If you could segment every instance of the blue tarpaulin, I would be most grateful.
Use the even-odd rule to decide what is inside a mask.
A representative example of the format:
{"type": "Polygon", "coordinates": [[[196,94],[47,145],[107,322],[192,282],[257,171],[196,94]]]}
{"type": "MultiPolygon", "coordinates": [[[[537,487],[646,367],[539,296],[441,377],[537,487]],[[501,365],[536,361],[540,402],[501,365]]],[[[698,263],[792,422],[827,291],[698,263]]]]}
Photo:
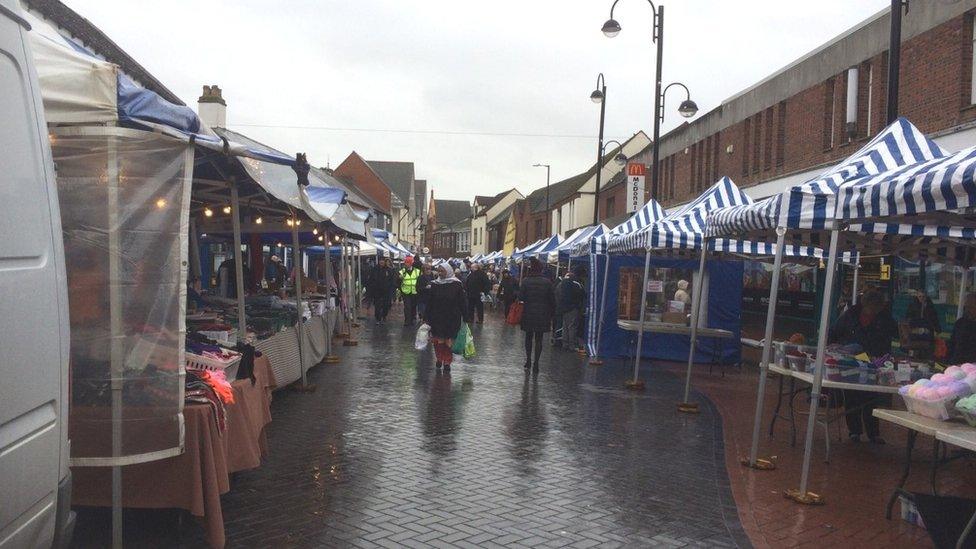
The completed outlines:
{"type": "MultiPolygon", "coordinates": [[[[738,363],[740,358],[741,313],[743,269],[741,261],[708,260],[706,267],[710,279],[708,299],[708,327],[725,329],[733,332],[733,339],[719,340],[699,337],[694,362],[711,362],[717,345],[720,349],[718,356],[724,363],[738,363]]],[[[644,269],[644,256],[616,256],[598,255],[590,267],[589,308],[587,332],[589,348],[594,349],[600,296],[603,284],[603,274],[607,259],[611,261],[604,314],[603,332],[600,342],[599,356],[616,357],[633,356],[636,344],[636,332],[627,332],[617,326],[620,269],[628,267],[644,269]]],[[[687,361],[690,338],[686,336],[646,333],[643,342],[642,357],[662,360],[687,361]]],[[[676,259],[651,257],[651,268],[670,268],[698,270],[698,259],[676,259]]]]}

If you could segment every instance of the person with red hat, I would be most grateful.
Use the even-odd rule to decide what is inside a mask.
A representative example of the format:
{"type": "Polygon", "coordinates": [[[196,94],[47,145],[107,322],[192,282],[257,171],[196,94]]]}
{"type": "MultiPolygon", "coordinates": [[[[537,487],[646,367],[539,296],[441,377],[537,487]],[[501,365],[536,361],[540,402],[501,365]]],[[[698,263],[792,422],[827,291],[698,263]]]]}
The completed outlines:
{"type": "Polygon", "coordinates": [[[400,287],[400,293],[403,301],[404,321],[404,326],[411,326],[414,324],[416,317],[418,291],[417,284],[420,274],[421,274],[419,269],[414,268],[414,260],[413,256],[407,256],[404,260],[404,267],[399,271],[400,287]]]}

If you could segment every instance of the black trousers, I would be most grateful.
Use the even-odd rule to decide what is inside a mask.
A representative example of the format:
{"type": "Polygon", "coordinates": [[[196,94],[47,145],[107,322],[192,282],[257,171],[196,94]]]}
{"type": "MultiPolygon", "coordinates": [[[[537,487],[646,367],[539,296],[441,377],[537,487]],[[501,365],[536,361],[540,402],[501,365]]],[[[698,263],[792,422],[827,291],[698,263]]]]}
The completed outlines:
{"type": "Polygon", "coordinates": [[[877,394],[861,391],[843,390],[847,426],[850,435],[860,435],[866,433],[869,438],[879,437],[879,420],[871,414],[876,406],[891,407],[891,395],[877,394]]]}
{"type": "Polygon", "coordinates": [[[468,296],[468,316],[467,321],[470,325],[477,317],[478,321],[483,323],[484,319],[484,304],[481,300],[481,294],[468,296]]]}
{"type": "Polygon", "coordinates": [[[538,364],[541,355],[544,336],[545,332],[538,332],[526,331],[524,345],[525,345],[526,359],[528,363],[530,359],[534,359],[534,363],[538,364]]]}
{"type": "Polygon", "coordinates": [[[376,321],[380,321],[385,320],[389,312],[391,304],[391,297],[385,292],[380,295],[376,296],[374,300],[374,316],[376,321]]]}
{"type": "Polygon", "coordinates": [[[404,317],[404,324],[407,325],[413,324],[416,318],[417,300],[417,295],[412,295],[402,294],[404,317]]]}

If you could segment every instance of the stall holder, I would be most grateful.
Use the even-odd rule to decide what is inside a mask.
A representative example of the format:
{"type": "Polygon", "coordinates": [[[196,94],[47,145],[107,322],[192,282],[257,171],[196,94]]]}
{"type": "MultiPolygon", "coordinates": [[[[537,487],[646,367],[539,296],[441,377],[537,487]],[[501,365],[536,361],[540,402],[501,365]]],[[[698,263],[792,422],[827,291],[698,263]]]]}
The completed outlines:
{"type": "MultiPolygon", "coordinates": [[[[946,153],[906,120],[898,119],[853,155],[818,178],[751,206],[725,209],[715,213],[709,220],[709,236],[736,234],[767,235],[774,231],[781,247],[788,231],[800,231],[795,237],[829,233],[828,261],[813,379],[812,395],[821,392],[830,307],[842,230],[846,241],[845,248],[862,252],[874,248],[884,253],[908,252],[918,253],[939,240],[946,243],[946,237],[961,239],[965,231],[956,236],[951,227],[962,218],[945,211],[968,207],[972,169],[944,165],[946,153]],[[951,221],[947,227],[934,227],[933,216],[951,221]],[[873,226],[880,221],[899,225],[873,226]]],[[[757,456],[758,440],[767,371],[769,370],[780,260],[777,260],[767,319],[767,331],[760,374],[752,447],[747,466],[762,466],[757,456]]],[[[810,458],[819,399],[812,399],[805,438],[805,447],[799,490],[789,490],[786,495],[801,503],[823,503],[822,497],[808,491],[810,458]]]]}
{"type": "MultiPolygon", "coordinates": [[[[796,389],[795,381],[812,386],[814,382],[813,373],[797,371],[772,364],[768,367],[770,372],[780,375],[780,386],[770,425],[770,434],[773,430],[776,420],[780,418],[780,412],[783,397],[788,395],[790,412],[789,418],[791,429],[791,445],[795,445],[796,430],[795,419],[796,412],[795,398],[800,395],[809,393],[810,389],[796,389]],[[785,393],[782,389],[782,379],[791,379],[790,390],[785,393]]],[[[823,388],[879,394],[898,394],[899,387],[879,384],[854,383],[831,380],[824,380],[822,384],[823,388]]],[[[828,414],[821,422],[824,428],[826,438],[825,451],[825,460],[829,461],[830,452],[829,425],[844,419],[846,413],[828,414]]]]}

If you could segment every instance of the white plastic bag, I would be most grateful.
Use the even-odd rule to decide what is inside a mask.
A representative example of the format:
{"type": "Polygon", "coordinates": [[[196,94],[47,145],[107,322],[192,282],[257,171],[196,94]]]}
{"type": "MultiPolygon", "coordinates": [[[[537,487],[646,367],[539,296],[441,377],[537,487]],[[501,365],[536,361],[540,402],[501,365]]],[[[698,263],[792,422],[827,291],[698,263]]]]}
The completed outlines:
{"type": "Polygon", "coordinates": [[[416,334],[415,343],[415,348],[420,351],[426,349],[429,339],[430,327],[427,323],[422,323],[419,327],[416,334]]]}

